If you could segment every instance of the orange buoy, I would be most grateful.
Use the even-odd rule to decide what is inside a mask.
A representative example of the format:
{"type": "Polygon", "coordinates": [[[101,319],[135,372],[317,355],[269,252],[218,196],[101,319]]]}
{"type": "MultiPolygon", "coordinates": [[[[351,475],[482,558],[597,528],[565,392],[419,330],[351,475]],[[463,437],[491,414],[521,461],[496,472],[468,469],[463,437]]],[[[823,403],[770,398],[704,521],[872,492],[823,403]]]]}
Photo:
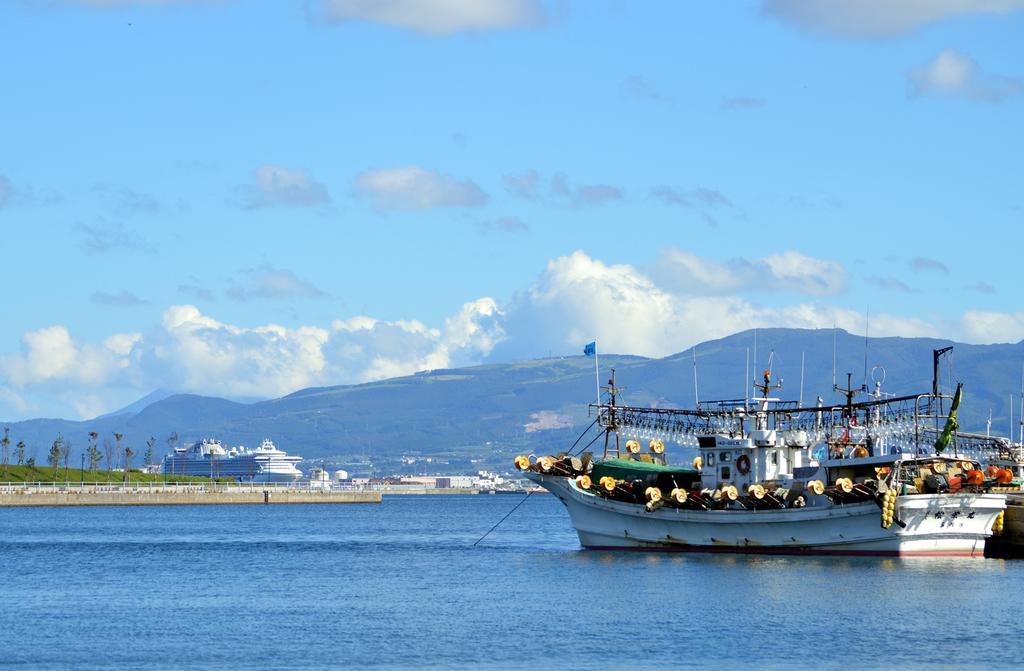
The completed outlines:
{"type": "Polygon", "coordinates": [[[995,466],[990,464],[986,467],[985,472],[989,477],[994,477],[999,469],[995,466]]]}
{"type": "Polygon", "coordinates": [[[1013,474],[1011,470],[1005,469],[998,469],[995,474],[995,479],[997,483],[1002,484],[1007,484],[1013,480],[1013,474]]]}
{"type": "Polygon", "coordinates": [[[968,484],[975,485],[979,485],[983,483],[984,479],[984,473],[980,470],[975,470],[973,469],[967,472],[967,480],[968,484]]]}
{"type": "Polygon", "coordinates": [[[962,481],[961,477],[955,475],[947,477],[947,482],[950,492],[956,492],[960,490],[962,486],[962,481]]]}

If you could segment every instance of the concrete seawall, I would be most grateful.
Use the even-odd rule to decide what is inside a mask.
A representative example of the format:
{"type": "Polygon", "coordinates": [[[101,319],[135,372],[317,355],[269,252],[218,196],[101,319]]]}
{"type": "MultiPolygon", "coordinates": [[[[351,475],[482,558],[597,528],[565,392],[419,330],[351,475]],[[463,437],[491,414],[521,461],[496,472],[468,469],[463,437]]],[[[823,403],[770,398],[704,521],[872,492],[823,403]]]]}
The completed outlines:
{"type": "Polygon", "coordinates": [[[118,487],[101,486],[87,487],[20,487],[0,489],[0,507],[55,506],[196,505],[241,504],[334,504],[381,503],[382,496],[379,491],[349,490],[341,491],[251,487],[247,486],[207,488],[203,487],[164,487],[160,486],[118,487]]]}

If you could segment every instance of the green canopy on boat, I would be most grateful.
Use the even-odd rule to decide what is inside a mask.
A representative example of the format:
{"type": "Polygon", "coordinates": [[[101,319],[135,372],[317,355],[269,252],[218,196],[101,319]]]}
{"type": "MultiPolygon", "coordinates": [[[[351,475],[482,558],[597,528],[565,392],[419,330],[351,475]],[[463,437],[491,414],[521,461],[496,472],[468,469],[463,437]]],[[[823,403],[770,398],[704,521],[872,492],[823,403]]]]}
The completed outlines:
{"type": "Polygon", "coordinates": [[[595,482],[605,476],[610,476],[618,480],[643,479],[651,475],[665,474],[691,477],[697,475],[698,471],[688,467],[673,467],[647,462],[643,462],[622,458],[613,458],[595,462],[590,475],[595,482]]]}

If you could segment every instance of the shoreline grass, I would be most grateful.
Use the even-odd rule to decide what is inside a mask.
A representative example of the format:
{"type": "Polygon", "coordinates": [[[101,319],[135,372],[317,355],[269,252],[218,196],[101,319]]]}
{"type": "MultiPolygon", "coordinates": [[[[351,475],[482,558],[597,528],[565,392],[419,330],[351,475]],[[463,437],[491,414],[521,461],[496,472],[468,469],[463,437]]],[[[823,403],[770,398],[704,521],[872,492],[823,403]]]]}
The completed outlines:
{"type": "Polygon", "coordinates": [[[127,483],[138,483],[142,484],[171,482],[186,483],[234,482],[234,478],[222,478],[212,479],[207,477],[178,475],[145,473],[134,469],[127,473],[123,471],[83,470],[76,468],[56,468],[45,466],[8,465],[0,467],[0,483],[19,483],[30,482],[53,483],[110,483],[114,484],[127,483]]]}

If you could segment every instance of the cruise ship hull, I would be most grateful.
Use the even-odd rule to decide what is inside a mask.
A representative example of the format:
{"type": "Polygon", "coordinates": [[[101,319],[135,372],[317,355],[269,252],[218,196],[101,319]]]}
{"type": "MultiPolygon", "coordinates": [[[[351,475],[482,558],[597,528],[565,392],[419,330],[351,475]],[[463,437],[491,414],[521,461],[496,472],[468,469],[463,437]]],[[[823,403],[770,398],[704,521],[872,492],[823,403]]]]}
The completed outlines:
{"type": "Polygon", "coordinates": [[[554,494],[565,504],[582,545],[587,549],[734,553],[899,556],[982,556],[995,519],[1005,507],[1005,496],[999,494],[919,495],[897,499],[896,517],[907,525],[881,528],[879,507],[872,502],[754,511],[701,511],[664,507],[650,513],[641,505],[607,499],[579,489],[571,479],[528,472],[527,476],[554,494]]]}

